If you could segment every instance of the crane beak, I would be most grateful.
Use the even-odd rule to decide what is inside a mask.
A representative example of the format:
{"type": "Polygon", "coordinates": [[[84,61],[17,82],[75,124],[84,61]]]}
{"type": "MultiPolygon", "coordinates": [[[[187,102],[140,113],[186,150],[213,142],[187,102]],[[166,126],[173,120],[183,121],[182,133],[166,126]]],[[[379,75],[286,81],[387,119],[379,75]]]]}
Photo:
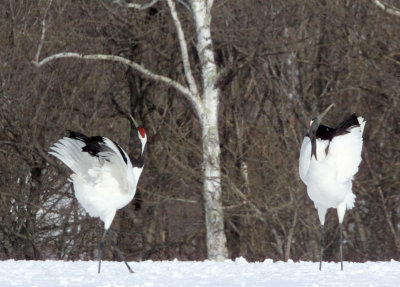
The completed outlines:
{"type": "Polygon", "coordinates": [[[334,103],[333,103],[329,106],[325,110],[317,117],[321,123],[322,119],[334,105],[334,103]]]}
{"type": "Polygon", "coordinates": [[[333,103],[325,109],[322,113],[318,115],[316,119],[315,119],[310,127],[310,130],[316,131],[319,126],[320,125],[323,118],[329,111],[334,105],[333,103]]]}
{"type": "Polygon", "coordinates": [[[129,114],[130,118],[135,126],[136,129],[138,129],[139,125],[138,124],[130,113],[129,114]]]}
{"type": "Polygon", "coordinates": [[[316,148],[316,133],[319,126],[323,118],[334,105],[333,102],[329,107],[324,110],[320,115],[318,115],[311,125],[308,132],[308,136],[310,137],[311,143],[311,158],[314,154],[315,158],[316,159],[317,159],[316,148]]]}

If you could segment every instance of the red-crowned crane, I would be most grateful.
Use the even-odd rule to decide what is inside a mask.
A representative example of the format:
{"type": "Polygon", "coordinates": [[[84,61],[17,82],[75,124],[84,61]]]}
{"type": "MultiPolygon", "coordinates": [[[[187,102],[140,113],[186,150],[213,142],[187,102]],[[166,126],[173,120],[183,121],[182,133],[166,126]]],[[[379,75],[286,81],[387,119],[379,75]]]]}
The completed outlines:
{"type": "Polygon", "coordinates": [[[352,191],[352,182],[354,175],[358,172],[358,168],[361,161],[361,155],[363,140],[362,136],[365,124],[366,123],[362,117],[358,117],[354,114],[345,118],[336,128],[327,127],[321,124],[322,119],[334,104],[331,104],[328,108],[315,119],[311,121],[309,130],[303,141],[301,148],[299,162],[299,171],[300,177],[307,187],[307,192],[316,207],[321,225],[321,239],[320,262],[319,268],[321,271],[324,243],[324,228],[325,216],[328,208],[336,208],[338,216],[340,228],[340,246],[341,270],[343,270],[342,239],[343,234],[342,224],[346,209],[350,209],[354,207],[355,196],[352,191]]]}
{"type": "Polygon", "coordinates": [[[102,254],[104,246],[104,241],[107,233],[113,247],[124,262],[130,272],[133,272],[112,237],[110,230],[111,225],[117,210],[122,208],[128,204],[133,198],[135,194],[137,185],[144,166],[147,137],[144,127],[139,127],[134,120],[142,146],[140,158],[131,162],[126,152],[116,143],[106,137],[98,136],[88,137],[80,133],[70,131],[69,136],[61,139],[52,146],[49,153],[56,157],[69,167],[73,173],[70,177],[75,191],[75,195],[78,201],[89,214],[91,217],[99,217],[104,223],[105,230],[103,234],[99,248],[99,258],[98,273],[100,273],[102,254]]]}

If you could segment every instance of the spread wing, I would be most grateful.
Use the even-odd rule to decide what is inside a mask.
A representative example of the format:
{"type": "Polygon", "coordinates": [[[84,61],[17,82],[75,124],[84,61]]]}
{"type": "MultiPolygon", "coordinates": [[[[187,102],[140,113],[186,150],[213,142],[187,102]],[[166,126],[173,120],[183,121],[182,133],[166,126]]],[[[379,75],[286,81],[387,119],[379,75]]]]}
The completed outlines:
{"type": "Polygon", "coordinates": [[[131,174],[127,171],[131,165],[128,157],[121,147],[105,137],[87,137],[82,134],[70,132],[70,136],[61,139],[51,147],[50,153],[62,161],[78,176],[94,186],[99,186],[110,185],[110,188],[117,188],[120,192],[127,193],[130,191],[131,180],[133,181],[131,174]]]}

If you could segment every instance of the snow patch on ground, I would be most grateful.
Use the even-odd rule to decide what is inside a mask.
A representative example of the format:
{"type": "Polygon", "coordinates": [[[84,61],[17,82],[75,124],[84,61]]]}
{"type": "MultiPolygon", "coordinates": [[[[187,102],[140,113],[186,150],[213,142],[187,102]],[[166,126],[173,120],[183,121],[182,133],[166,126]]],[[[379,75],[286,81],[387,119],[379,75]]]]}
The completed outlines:
{"type": "Polygon", "coordinates": [[[242,287],[275,286],[400,286],[400,261],[358,263],[344,262],[344,271],[340,271],[340,264],[323,262],[322,271],[318,271],[319,263],[307,262],[275,262],[268,260],[261,262],[249,263],[243,258],[239,258],[234,261],[229,260],[224,262],[205,261],[201,262],[192,261],[186,262],[174,260],[170,261],[157,261],[129,262],[135,273],[131,275],[124,264],[120,262],[102,262],[102,274],[97,273],[97,261],[78,261],[74,262],[58,261],[0,261],[0,286],[38,286],[42,287],[67,286],[87,286],[91,287],[114,286],[124,286],[151,287],[155,286],[172,287],[188,286],[193,287],[210,286],[227,287],[238,286],[242,287]]]}

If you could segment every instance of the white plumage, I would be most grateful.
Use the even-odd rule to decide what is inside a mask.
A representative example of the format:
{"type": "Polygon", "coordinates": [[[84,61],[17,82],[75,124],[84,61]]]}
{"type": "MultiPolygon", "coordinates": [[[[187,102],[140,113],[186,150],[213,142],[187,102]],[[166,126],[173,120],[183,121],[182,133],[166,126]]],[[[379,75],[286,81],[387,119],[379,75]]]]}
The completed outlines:
{"type": "MultiPolygon", "coordinates": [[[[71,131],[69,137],[64,137],[52,146],[49,153],[56,157],[66,164],[74,173],[69,177],[73,184],[77,200],[92,217],[99,217],[104,223],[105,231],[100,246],[99,273],[100,269],[101,256],[105,235],[108,232],[117,210],[127,205],[133,198],[135,194],[138,181],[144,166],[145,154],[145,146],[147,141],[147,137],[143,127],[138,127],[138,135],[142,145],[142,151],[141,156],[133,165],[125,151],[117,144],[105,137],[98,136],[94,137],[88,137],[82,134],[71,131]]],[[[133,272],[127,264],[126,261],[113,241],[110,232],[109,234],[111,242],[120,256],[125,262],[129,270],[133,272]]]]}
{"type": "Polygon", "coordinates": [[[330,128],[319,124],[322,118],[330,108],[330,107],[312,123],[310,129],[301,146],[299,162],[299,171],[300,177],[307,187],[307,192],[316,207],[321,225],[321,263],[322,261],[323,227],[325,222],[325,216],[328,208],[337,208],[339,222],[341,227],[346,210],[353,208],[355,200],[355,196],[352,190],[352,182],[354,175],[358,172],[358,168],[361,161],[361,155],[363,140],[362,136],[365,124],[364,118],[353,115],[347,118],[336,128],[330,128]],[[315,140],[315,153],[312,152],[313,148],[313,140],[315,140]]]}
{"type": "MultiPolygon", "coordinates": [[[[311,141],[309,137],[305,137],[303,141],[300,154],[299,169],[300,177],[307,186],[307,191],[310,198],[314,203],[317,209],[322,209],[324,216],[327,208],[337,208],[342,205],[350,210],[354,205],[355,196],[352,191],[352,180],[354,176],[358,171],[358,167],[361,161],[361,153],[363,140],[362,134],[365,123],[362,117],[357,117],[361,127],[354,127],[350,129],[350,133],[340,136],[334,137],[331,141],[327,140],[317,139],[317,159],[311,156],[311,141]],[[328,147],[328,154],[324,153],[328,147]]],[[[320,217],[321,224],[323,224],[325,216],[320,217]]],[[[343,222],[343,216],[339,216],[339,221],[343,222]]]]}

